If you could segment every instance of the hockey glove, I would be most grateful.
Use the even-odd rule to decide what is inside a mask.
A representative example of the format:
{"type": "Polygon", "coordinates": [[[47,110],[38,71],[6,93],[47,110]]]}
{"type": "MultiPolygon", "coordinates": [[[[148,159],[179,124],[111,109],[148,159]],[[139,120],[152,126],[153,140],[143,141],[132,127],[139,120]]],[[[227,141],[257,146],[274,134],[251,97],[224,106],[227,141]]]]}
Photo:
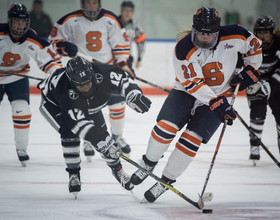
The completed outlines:
{"type": "Polygon", "coordinates": [[[64,41],[60,41],[56,43],[57,50],[58,54],[65,56],[74,57],[76,56],[78,51],[78,47],[76,45],[69,42],[64,41]]]}
{"type": "Polygon", "coordinates": [[[250,86],[246,89],[246,95],[249,102],[255,100],[265,100],[269,98],[271,92],[271,88],[268,82],[262,79],[261,78],[258,82],[250,86]]]}
{"type": "Polygon", "coordinates": [[[109,150],[110,157],[115,159],[119,158],[119,155],[123,153],[121,149],[120,145],[119,145],[115,143],[115,144],[112,145],[109,150]]]}
{"type": "Polygon", "coordinates": [[[243,70],[236,75],[230,80],[230,85],[234,90],[237,84],[241,84],[239,88],[239,91],[242,91],[251,85],[255,83],[259,80],[260,76],[260,72],[252,67],[253,66],[247,65],[243,70]]]}
{"type": "Polygon", "coordinates": [[[140,113],[143,113],[148,111],[151,105],[151,101],[137,90],[132,90],[134,91],[129,92],[126,98],[126,102],[130,108],[131,108],[140,113]]]}
{"type": "Polygon", "coordinates": [[[214,112],[221,122],[224,122],[226,118],[227,119],[228,119],[227,125],[232,125],[233,124],[233,120],[235,120],[237,116],[231,105],[228,102],[226,98],[227,97],[221,96],[210,100],[209,104],[210,110],[212,110],[214,112]]]}

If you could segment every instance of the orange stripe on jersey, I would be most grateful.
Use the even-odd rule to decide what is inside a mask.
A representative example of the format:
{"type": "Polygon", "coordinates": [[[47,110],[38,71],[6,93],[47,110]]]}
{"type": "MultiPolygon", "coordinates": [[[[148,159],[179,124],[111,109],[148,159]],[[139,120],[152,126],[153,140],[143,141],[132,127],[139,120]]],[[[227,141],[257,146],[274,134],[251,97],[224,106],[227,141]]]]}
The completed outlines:
{"type": "Polygon", "coordinates": [[[8,36],[9,34],[8,33],[0,32],[0,35],[8,36]]]}
{"type": "Polygon", "coordinates": [[[14,125],[14,128],[19,129],[26,129],[30,127],[30,124],[22,126],[18,125],[14,125]]]}
{"type": "Polygon", "coordinates": [[[247,56],[252,56],[262,54],[262,49],[259,50],[254,52],[256,53],[252,54],[249,50],[247,53],[247,56]]]}
{"type": "Polygon", "coordinates": [[[26,120],[27,119],[31,119],[31,115],[15,116],[13,114],[12,118],[15,119],[22,119],[26,120]]]}
{"type": "Polygon", "coordinates": [[[120,109],[109,109],[110,112],[114,112],[117,113],[121,112],[125,110],[125,107],[124,107],[120,109]]]}
{"type": "Polygon", "coordinates": [[[62,25],[68,20],[71,18],[78,17],[83,17],[84,16],[81,12],[80,14],[76,14],[68,16],[62,23],[61,25],[62,25]]]}
{"type": "Polygon", "coordinates": [[[182,146],[178,143],[176,143],[176,148],[186,154],[191,157],[195,157],[196,155],[197,154],[193,152],[182,146]]]}
{"type": "Polygon", "coordinates": [[[177,129],[173,127],[162,121],[159,121],[157,124],[158,126],[169,132],[173,134],[176,134],[177,133],[177,129]]]}
{"type": "Polygon", "coordinates": [[[43,50],[43,46],[38,42],[33,39],[29,38],[27,38],[26,41],[29,41],[39,46],[41,50],[42,48],[43,50]]]}
{"type": "Polygon", "coordinates": [[[113,16],[105,13],[104,16],[104,17],[108,17],[116,21],[116,22],[120,29],[122,29],[120,24],[118,20],[113,16]]]}
{"type": "Polygon", "coordinates": [[[151,135],[154,139],[160,143],[165,144],[170,144],[171,143],[173,139],[167,141],[157,136],[154,132],[153,130],[151,134],[151,135]]]}
{"type": "Polygon", "coordinates": [[[130,47],[129,43],[128,45],[116,45],[115,48],[129,48],[130,47]]]}
{"type": "Polygon", "coordinates": [[[114,117],[110,115],[110,118],[115,120],[124,118],[125,115],[123,113],[123,115],[116,117],[114,117]]]}
{"type": "Polygon", "coordinates": [[[247,40],[244,36],[240,35],[228,35],[230,36],[226,36],[220,37],[220,41],[222,41],[234,39],[240,39],[246,41],[247,40]]]}
{"type": "Polygon", "coordinates": [[[129,55],[131,53],[129,52],[113,52],[113,55],[129,55]]]}
{"type": "Polygon", "coordinates": [[[202,141],[191,135],[187,133],[184,133],[180,136],[184,138],[185,138],[196,145],[199,146],[201,145],[202,141]]]}
{"type": "Polygon", "coordinates": [[[138,38],[134,38],[134,39],[136,43],[140,43],[144,41],[146,38],[146,37],[145,33],[142,33],[138,38]]]}
{"type": "Polygon", "coordinates": [[[231,88],[227,90],[218,96],[232,97],[233,97],[233,95],[234,89],[231,88]]]}
{"type": "Polygon", "coordinates": [[[191,81],[187,80],[181,84],[184,86],[184,87],[189,85],[190,83],[191,85],[191,81]]]}
{"type": "Polygon", "coordinates": [[[189,61],[189,60],[192,55],[197,49],[197,47],[193,47],[188,53],[186,57],[186,60],[189,61]]]}
{"type": "Polygon", "coordinates": [[[175,76],[175,81],[180,82],[178,78],[176,77],[175,76]]]}
{"type": "Polygon", "coordinates": [[[108,64],[110,64],[115,60],[114,56],[112,59],[105,63],[108,64]]]}
{"type": "Polygon", "coordinates": [[[204,83],[200,83],[200,84],[196,86],[192,89],[191,89],[187,91],[191,94],[194,93],[200,89],[201,87],[207,85],[204,83]]]}
{"type": "MultiPolygon", "coordinates": [[[[60,67],[64,67],[61,65],[56,63],[52,63],[49,65],[48,66],[45,70],[45,73],[48,73],[49,69],[50,69],[55,66],[60,67]]],[[[42,68],[41,66],[40,70],[42,68]]]]}

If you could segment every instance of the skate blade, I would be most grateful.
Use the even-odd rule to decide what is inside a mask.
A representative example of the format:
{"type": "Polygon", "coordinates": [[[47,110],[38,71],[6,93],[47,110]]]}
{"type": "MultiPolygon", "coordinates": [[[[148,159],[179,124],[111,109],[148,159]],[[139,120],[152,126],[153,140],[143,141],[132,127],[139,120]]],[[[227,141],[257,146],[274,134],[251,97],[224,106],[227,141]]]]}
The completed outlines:
{"type": "Polygon", "coordinates": [[[75,200],[77,200],[78,192],[72,192],[72,193],[74,196],[75,200]]]}
{"type": "Polygon", "coordinates": [[[149,203],[145,197],[139,202],[142,203],[149,203]]]}
{"type": "Polygon", "coordinates": [[[92,162],[92,157],[94,156],[86,156],[87,158],[87,162],[92,162]]]}
{"type": "Polygon", "coordinates": [[[27,165],[25,161],[21,161],[21,163],[22,167],[26,167],[27,165]]]}
{"type": "Polygon", "coordinates": [[[257,162],[257,160],[252,160],[253,164],[253,166],[256,166],[257,162]]]}

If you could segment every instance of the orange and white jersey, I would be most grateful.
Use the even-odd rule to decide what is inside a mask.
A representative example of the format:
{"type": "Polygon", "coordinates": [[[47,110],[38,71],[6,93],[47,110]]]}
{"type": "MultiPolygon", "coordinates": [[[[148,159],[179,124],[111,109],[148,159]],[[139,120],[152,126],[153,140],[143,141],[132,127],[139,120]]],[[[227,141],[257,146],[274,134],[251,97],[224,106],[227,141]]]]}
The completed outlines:
{"type": "Polygon", "coordinates": [[[26,34],[22,37],[16,42],[13,41],[9,34],[9,29],[8,24],[0,24],[0,78],[0,84],[6,84],[14,82],[18,80],[22,79],[22,77],[13,75],[8,75],[2,72],[1,71],[13,72],[14,73],[27,74],[30,70],[30,64],[29,66],[30,57],[34,59],[38,66],[43,72],[51,74],[57,69],[62,67],[60,56],[56,52],[52,46],[46,41],[37,36],[33,30],[29,29],[26,34]]]}
{"type": "Polygon", "coordinates": [[[262,56],[261,41],[250,32],[238,25],[231,25],[227,26],[222,26],[220,29],[218,42],[216,46],[213,50],[206,50],[195,47],[191,40],[191,33],[179,41],[176,46],[173,56],[173,63],[176,76],[174,88],[178,90],[184,91],[190,94],[204,104],[208,105],[210,100],[218,96],[232,97],[233,91],[229,83],[234,74],[238,57],[238,52],[245,55],[244,60],[244,66],[250,65],[256,69],[260,67],[262,60],[262,56]]]}
{"type": "Polygon", "coordinates": [[[74,44],[78,47],[78,52],[82,53],[91,57],[99,61],[108,64],[112,64],[115,60],[117,64],[122,61],[126,62],[129,57],[130,49],[130,43],[124,27],[115,14],[109,11],[102,9],[98,16],[97,20],[90,21],[82,14],[82,10],[78,10],[74,12],[68,14],[61,18],[54,26],[49,37],[49,40],[55,42],[59,40],[69,41],[74,44]]]}

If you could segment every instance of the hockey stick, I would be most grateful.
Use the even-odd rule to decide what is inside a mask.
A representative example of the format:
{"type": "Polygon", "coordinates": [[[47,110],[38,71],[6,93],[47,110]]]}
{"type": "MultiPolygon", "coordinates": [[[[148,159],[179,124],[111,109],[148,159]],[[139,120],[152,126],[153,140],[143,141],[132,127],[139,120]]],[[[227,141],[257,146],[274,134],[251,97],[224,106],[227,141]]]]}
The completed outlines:
{"type": "Polygon", "coordinates": [[[8,75],[20,76],[21,77],[33,79],[42,81],[43,80],[45,79],[31,76],[18,73],[6,71],[0,70],[0,72],[1,72],[8,75]]]}
{"type": "MultiPolygon", "coordinates": [[[[201,197],[203,197],[204,192],[208,183],[212,169],[213,168],[216,157],[217,154],[220,147],[223,136],[225,132],[226,127],[228,122],[228,118],[226,118],[224,122],[224,123],[218,142],[213,156],[207,175],[205,181],[204,186],[202,190],[201,197]]],[[[233,106],[235,99],[237,95],[240,84],[238,84],[235,89],[234,92],[230,105],[233,106]]]]}
{"type": "MultiPolygon", "coordinates": [[[[160,90],[168,93],[171,91],[169,90],[164,88],[153,83],[147,81],[143,79],[136,76],[134,78],[142,82],[147,84],[160,90]]],[[[96,60],[89,56],[79,52],[78,51],[77,56],[85,57],[84,58],[90,61],[99,62],[101,61],[96,60]]]]}
{"type": "Polygon", "coordinates": [[[278,160],[274,157],[268,149],[257,136],[250,128],[238,113],[236,113],[238,118],[241,122],[246,128],[249,132],[250,134],[256,138],[258,142],[271,158],[276,164],[280,169],[280,164],[278,160]]]}
{"type": "Polygon", "coordinates": [[[131,164],[140,169],[158,182],[166,187],[182,198],[189,203],[197,208],[201,210],[204,206],[204,202],[202,198],[199,195],[199,199],[198,202],[195,202],[176,189],[172,186],[167,183],[163,180],[151,172],[142,167],[137,163],[131,159],[122,154],[119,155],[119,156],[131,164]]]}
{"type": "Polygon", "coordinates": [[[136,76],[135,79],[136,79],[151,86],[156,88],[162,91],[169,93],[171,91],[167,89],[159,86],[150,82],[147,81],[143,79],[136,76]]]}

